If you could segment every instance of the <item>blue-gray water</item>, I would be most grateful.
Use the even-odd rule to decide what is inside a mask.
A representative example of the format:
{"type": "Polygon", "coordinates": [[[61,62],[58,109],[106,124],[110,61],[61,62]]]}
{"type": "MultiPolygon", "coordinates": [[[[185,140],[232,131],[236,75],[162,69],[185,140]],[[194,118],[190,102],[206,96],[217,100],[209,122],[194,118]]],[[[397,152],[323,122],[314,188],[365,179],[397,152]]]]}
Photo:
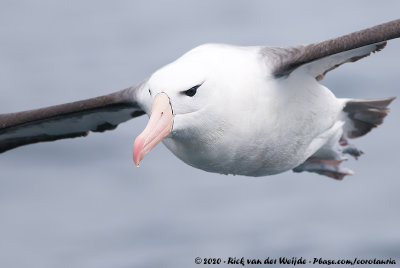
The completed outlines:
{"type": "MultiPolygon", "coordinates": [[[[119,126],[116,130],[83,138],[26,146],[0,155],[0,267],[193,267],[195,257],[252,257],[256,258],[290,256],[338,258],[357,257],[393,257],[400,263],[400,182],[398,171],[400,103],[396,101],[391,105],[392,111],[383,125],[365,137],[352,141],[366,152],[359,161],[351,160],[344,164],[357,172],[341,182],[317,175],[286,173],[270,177],[256,178],[210,174],[185,165],[160,144],[143,161],[140,168],[135,168],[131,159],[131,149],[135,136],[145,127],[146,117],[139,118],[119,126]]],[[[300,1],[38,1],[4,1],[0,1],[0,113],[29,109],[92,97],[121,89],[141,81],[157,69],[197,45],[208,42],[217,42],[247,45],[267,44],[285,46],[319,41],[398,18],[400,7],[399,1],[300,1]]],[[[328,74],[323,83],[341,97],[369,98],[399,95],[399,79],[400,41],[395,39],[380,53],[355,63],[346,65],[328,74]]]]}

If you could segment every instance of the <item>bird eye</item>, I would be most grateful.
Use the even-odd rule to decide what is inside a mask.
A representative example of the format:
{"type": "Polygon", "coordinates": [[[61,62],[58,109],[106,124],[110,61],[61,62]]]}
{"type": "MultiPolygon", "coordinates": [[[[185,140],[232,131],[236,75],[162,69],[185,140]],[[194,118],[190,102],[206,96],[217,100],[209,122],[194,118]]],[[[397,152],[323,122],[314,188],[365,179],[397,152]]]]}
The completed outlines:
{"type": "Polygon", "coordinates": [[[201,85],[202,84],[194,86],[193,87],[183,92],[186,95],[190,97],[193,97],[197,92],[197,90],[201,85]]]}
{"type": "Polygon", "coordinates": [[[151,91],[149,87],[148,91],[151,97],[151,91]]]}

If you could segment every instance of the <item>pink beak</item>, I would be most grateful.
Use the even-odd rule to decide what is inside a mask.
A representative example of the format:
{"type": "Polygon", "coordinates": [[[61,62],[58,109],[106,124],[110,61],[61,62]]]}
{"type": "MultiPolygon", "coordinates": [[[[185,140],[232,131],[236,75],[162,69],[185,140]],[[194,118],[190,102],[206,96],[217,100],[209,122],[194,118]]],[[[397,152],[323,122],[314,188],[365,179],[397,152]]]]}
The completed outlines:
{"type": "Polygon", "coordinates": [[[138,166],[143,157],[163,139],[171,133],[174,117],[171,105],[168,96],[164,93],[158,93],[155,97],[153,102],[151,114],[148,124],[144,130],[136,139],[133,146],[133,159],[136,166],[138,166]]]}

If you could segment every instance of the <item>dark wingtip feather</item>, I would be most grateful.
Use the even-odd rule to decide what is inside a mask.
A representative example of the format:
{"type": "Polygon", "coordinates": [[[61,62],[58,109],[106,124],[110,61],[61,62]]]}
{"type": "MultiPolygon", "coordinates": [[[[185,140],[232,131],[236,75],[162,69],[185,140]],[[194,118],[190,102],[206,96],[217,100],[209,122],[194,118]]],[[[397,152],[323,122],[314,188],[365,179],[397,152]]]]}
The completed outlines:
{"type": "Polygon", "coordinates": [[[90,131],[85,131],[87,132],[81,132],[73,133],[58,135],[48,135],[44,134],[35,136],[27,137],[20,137],[12,138],[0,141],[0,153],[2,153],[7,151],[24,145],[37,143],[45,141],[54,141],[60,139],[69,138],[84,137],[88,135],[90,131]]]}

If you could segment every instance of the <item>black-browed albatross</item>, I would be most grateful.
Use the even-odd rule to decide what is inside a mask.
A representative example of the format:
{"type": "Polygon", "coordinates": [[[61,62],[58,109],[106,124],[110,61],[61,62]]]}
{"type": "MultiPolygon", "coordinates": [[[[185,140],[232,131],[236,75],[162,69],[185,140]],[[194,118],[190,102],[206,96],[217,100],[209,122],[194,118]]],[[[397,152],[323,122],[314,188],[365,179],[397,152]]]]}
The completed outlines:
{"type": "Polygon", "coordinates": [[[344,63],[356,61],[384,48],[387,40],[400,37],[400,19],[319,43],[282,48],[278,47],[257,46],[243,47],[221,44],[207,44],[194,48],[175,61],[161,68],[140,84],[108,95],[39,109],[0,115],[0,152],[33,143],[85,136],[91,131],[100,132],[116,128],[118,124],[146,113],[151,116],[145,129],[136,139],[133,146],[133,160],[137,166],[147,152],[161,141],[178,157],[189,165],[211,172],[252,176],[262,176],[280,173],[291,169],[296,172],[310,171],[338,179],[353,173],[348,169],[339,166],[347,154],[358,157],[362,152],[348,143],[348,139],[360,137],[382,123],[388,112],[387,107],[394,98],[364,100],[336,98],[330,90],[319,83],[328,72],[344,63]]]}

